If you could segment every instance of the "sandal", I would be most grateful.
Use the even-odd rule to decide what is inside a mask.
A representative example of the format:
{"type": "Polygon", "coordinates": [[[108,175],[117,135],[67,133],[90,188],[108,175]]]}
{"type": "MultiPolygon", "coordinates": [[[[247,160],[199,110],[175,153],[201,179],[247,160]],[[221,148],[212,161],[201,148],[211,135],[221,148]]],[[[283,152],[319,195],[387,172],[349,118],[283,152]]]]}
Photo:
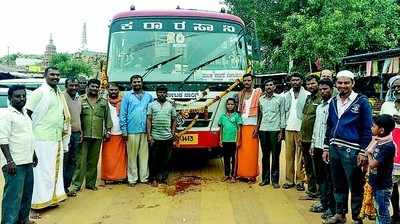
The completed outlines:
{"type": "Polygon", "coordinates": [[[77,195],[78,194],[74,191],[69,191],[68,193],[67,191],[67,196],[70,197],[76,197],[77,195]]]}
{"type": "Polygon", "coordinates": [[[300,197],[299,196],[299,200],[315,200],[318,198],[311,195],[305,195],[300,197]]]}
{"type": "Polygon", "coordinates": [[[99,189],[95,186],[87,186],[86,189],[94,191],[97,191],[99,189]]]}
{"type": "Polygon", "coordinates": [[[37,212],[33,210],[31,210],[30,213],[30,218],[33,219],[41,219],[41,217],[40,213],[37,212]]]}
{"type": "Polygon", "coordinates": [[[297,184],[296,185],[296,190],[299,191],[305,191],[305,188],[303,183],[299,183],[297,184]]]}
{"type": "Polygon", "coordinates": [[[286,183],[282,185],[282,188],[285,189],[289,189],[295,187],[295,184],[286,183]]]}
{"type": "Polygon", "coordinates": [[[314,205],[310,207],[310,211],[314,213],[321,213],[325,212],[325,210],[321,204],[314,204],[314,205]]]}

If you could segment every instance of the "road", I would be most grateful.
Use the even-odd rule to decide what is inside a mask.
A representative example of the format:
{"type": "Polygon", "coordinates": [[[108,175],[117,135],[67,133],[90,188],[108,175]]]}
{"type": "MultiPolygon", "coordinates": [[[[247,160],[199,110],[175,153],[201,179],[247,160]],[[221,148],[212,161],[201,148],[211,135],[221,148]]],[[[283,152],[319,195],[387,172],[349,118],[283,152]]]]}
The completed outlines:
{"type": "MultiPolygon", "coordinates": [[[[235,224],[262,224],[266,223],[277,224],[284,224],[289,223],[304,224],[321,223],[319,215],[307,211],[313,202],[297,200],[303,193],[295,190],[273,189],[272,186],[261,187],[256,184],[250,184],[241,182],[233,183],[221,182],[223,174],[223,164],[220,158],[208,160],[196,155],[180,155],[174,161],[175,167],[170,175],[168,186],[162,185],[156,188],[143,184],[139,184],[132,188],[128,188],[126,184],[105,185],[100,181],[99,190],[95,192],[86,190],[81,191],[76,198],[70,198],[55,208],[51,208],[43,212],[38,224],[67,224],[71,223],[88,224],[126,224],[130,223],[173,224],[210,224],[214,223],[235,224]],[[178,193],[175,188],[176,181],[180,181],[178,193]],[[181,180],[189,181],[188,185],[182,184],[181,180]]],[[[282,152],[281,161],[281,168],[284,169],[284,157],[282,152]]],[[[281,172],[281,182],[284,178],[284,172],[281,172]]]]}

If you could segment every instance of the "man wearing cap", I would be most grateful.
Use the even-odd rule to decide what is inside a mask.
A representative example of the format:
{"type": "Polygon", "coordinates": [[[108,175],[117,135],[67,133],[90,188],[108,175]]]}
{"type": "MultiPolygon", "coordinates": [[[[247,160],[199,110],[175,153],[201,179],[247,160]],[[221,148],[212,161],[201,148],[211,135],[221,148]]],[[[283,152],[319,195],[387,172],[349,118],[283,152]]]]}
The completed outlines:
{"type": "Polygon", "coordinates": [[[345,223],[347,210],[348,196],[349,189],[351,192],[351,208],[353,223],[357,224],[362,223],[359,214],[362,206],[363,196],[364,175],[361,168],[367,161],[365,154],[365,150],[372,138],[371,128],[372,124],[372,111],[367,97],[353,92],[354,80],[354,74],[346,70],[338,72],[336,84],[340,94],[330,100],[329,113],[327,121],[327,128],[325,141],[324,145],[323,160],[331,166],[332,179],[334,187],[334,195],[336,203],[336,215],[325,220],[324,223],[345,223]]]}
{"type": "MultiPolygon", "coordinates": [[[[328,79],[332,81],[334,81],[333,78],[333,73],[334,75],[333,71],[327,69],[323,69],[325,70],[322,70],[320,74],[320,78],[321,80],[324,79],[328,79]]],[[[337,88],[335,87],[333,87],[333,91],[332,96],[335,96],[339,94],[339,92],[337,88]]]]}

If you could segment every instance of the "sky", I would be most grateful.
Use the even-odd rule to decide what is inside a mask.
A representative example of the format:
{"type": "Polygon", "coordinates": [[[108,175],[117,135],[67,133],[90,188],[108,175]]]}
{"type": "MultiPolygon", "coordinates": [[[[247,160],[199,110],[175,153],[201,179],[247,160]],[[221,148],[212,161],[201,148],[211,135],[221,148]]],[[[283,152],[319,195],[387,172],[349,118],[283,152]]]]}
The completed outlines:
{"type": "Polygon", "coordinates": [[[75,52],[81,47],[81,40],[83,23],[86,22],[87,26],[87,35],[88,49],[91,50],[105,52],[107,47],[108,33],[108,26],[113,16],[122,11],[129,11],[130,5],[135,4],[136,10],[145,9],[175,9],[178,4],[181,8],[200,9],[214,11],[219,11],[222,6],[221,0],[33,0],[14,0],[10,1],[4,0],[0,0],[0,56],[20,52],[26,54],[43,54],[49,41],[50,34],[52,34],[54,42],[57,48],[57,52],[75,52]]]}

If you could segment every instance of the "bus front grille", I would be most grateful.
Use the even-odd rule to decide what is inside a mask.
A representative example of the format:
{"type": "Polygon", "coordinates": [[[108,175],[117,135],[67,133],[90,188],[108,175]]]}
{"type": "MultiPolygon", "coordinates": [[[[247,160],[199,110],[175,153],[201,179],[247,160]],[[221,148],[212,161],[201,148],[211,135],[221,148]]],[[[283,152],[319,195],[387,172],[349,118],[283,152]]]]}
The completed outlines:
{"type": "MultiPolygon", "coordinates": [[[[208,127],[210,124],[212,120],[211,117],[212,119],[213,112],[208,112],[208,114],[203,113],[199,113],[198,116],[197,120],[193,126],[194,127],[208,127]]],[[[183,117],[180,115],[179,114],[177,120],[178,128],[183,128],[188,127],[196,116],[196,114],[192,113],[188,115],[185,116],[187,117],[183,117]]]]}

